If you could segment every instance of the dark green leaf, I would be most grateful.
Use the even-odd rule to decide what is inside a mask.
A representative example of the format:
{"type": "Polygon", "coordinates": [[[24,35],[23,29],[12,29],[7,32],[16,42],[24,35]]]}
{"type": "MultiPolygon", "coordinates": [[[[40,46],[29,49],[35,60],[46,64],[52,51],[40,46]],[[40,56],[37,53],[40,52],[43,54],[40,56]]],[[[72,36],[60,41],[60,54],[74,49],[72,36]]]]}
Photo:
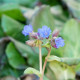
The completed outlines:
{"type": "Polygon", "coordinates": [[[24,59],[17,50],[12,42],[11,41],[7,47],[6,52],[6,53],[9,63],[13,68],[22,69],[26,68],[25,67],[25,60],[24,59]]]}
{"type": "Polygon", "coordinates": [[[21,21],[25,21],[25,19],[21,12],[20,7],[19,5],[15,4],[5,4],[1,6],[0,7],[0,18],[1,18],[3,14],[4,14],[13,18],[14,19],[21,21]]]}
{"type": "Polygon", "coordinates": [[[26,41],[28,37],[26,37],[22,34],[22,30],[24,26],[24,25],[9,17],[5,15],[3,15],[2,18],[2,26],[3,30],[7,35],[12,37],[23,42],[25,42],[26,41]]]}

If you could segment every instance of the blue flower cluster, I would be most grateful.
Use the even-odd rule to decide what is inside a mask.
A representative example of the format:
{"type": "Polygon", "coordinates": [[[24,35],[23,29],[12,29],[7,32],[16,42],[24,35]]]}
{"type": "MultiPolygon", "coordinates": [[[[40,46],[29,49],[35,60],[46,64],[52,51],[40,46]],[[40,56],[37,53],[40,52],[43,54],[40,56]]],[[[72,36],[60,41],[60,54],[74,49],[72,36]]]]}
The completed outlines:
{"type": "Polygon", "coordinates": [[[63,47],[65,45],[64,40],[60,37],[59,37],[55,39],[56,48],[63,47]]]}
{"type": "Polygon", "coordinates": [[[44,38],[48,38],[51,33],[51,29],[46,26],[42,26],[44,27],[38,29],[38,33],[40,36],[40,37],[44,38]]]}
{"type": "MultiPolygon", "coordinates": [[[[44,27],[38,29],[38,33],[40,37],[44,38],[48,38],[51,33],[51,29],[46,26],[42,26],[44,27]]],[[[33,32],[33,30],[32,25],[28,25],[24,26],[24,29],[22,30],[22,34],[24,34],[26,36],[33,32]]]]}
{"type": "MultiPolygon", "coordinates": [[[[42,26],[42,28],[39,28],[37,33],[35,33],[34,34],[32,25],[25,25],[23,31],[22,29],[22,34],[26,35],[24,36],[31,35],[33,37],[37,37],[34,39],[38,38],[39,39],[43,38],[41,39],[47,38],[45,39],[49,38],[49,37],[51,33],[51,29],[46,26],[42,26]]],[[[63,47],[65,45],[64,40],[60,37],[56,38],[55,39],[55,45],[52,45],[56,48],[63,47]]],[[[54,43],[53,41],[52,43],[54,43]]]]}

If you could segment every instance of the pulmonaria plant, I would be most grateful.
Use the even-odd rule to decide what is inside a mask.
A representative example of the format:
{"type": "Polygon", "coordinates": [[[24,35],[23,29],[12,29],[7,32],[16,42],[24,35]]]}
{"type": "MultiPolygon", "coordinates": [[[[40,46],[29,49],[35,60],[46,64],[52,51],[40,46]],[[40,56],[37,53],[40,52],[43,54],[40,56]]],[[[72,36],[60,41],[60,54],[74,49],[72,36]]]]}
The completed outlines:
{"type": "Polygon", "coordinates": [[[52,32],[50,28],[46,26],[42,26],[42,28],[40,28],[39,27],[38,32],[34,32],[33,29],[32,25],[25,25],[23,31],[22,29],[22,34],[25,36],[29,35],[31,37],[35,39],[26,41],[26,44],[30,46],[35,47],[37,45],[39,48],[39,59],[40,63],[39,61],[40,65],[40,72],[42,75],[42,77],[40,77],[40,80],[43,80],[43,77],[45,69],[47,62],[48,57],[49,57],[51,51],[51,47],[53,47],[57,49],[60,47],[63,47],[65,45],[64,40],[62,37],[58,37],[59,33],[59,30],[55,30],[52,32]],[[42,67],[42,58],[41,51],[41,47],[43,47],[43,45],[45,45],[45,49],[46,47],[48,51],[47,59],[46,58],[43,66],[43,70],[42,67]],[[44,44],[44,42],[43,38],[44,39],[47,39],[47,42],[45,42],[49,44],[44,44]]]}

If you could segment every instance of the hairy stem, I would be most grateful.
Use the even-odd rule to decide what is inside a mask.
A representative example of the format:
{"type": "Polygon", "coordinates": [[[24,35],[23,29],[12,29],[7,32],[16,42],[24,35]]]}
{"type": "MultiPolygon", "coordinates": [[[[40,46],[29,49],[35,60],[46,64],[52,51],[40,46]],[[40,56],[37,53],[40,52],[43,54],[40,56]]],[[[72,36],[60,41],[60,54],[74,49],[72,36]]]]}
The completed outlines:
{"type": "Polygon", "coordinates": [[[43,67],[43,76],[44,74],[45,69],[47,62],[49,55],[50,57],[51,50],[51,46],[50,49],[48,52],[48,54],[46,58],[45,57],[45,61],[43,67]]]}
{"type": "MultiPolygon", "coordinates": [[[[40,68],[40,72],[42,75],[42,58],[41,49],[41,45],[39,45],[39,56],[40,68]]],[[[43,77],[41,77],[40,80],[43,80],[43,77]]]]}

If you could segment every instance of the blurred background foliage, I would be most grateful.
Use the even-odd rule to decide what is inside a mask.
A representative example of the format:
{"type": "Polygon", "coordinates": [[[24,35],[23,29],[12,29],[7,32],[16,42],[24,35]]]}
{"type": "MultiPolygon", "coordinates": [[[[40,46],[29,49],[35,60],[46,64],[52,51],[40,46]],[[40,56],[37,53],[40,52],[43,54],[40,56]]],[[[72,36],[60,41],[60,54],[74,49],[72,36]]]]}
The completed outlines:
{"type": "MultiPolygon", "coordinates": [[[[75,80],[76,71],[77,72],[79,72],[80,70],[80,30],[80,0],[0,0],[0,80],[15,80],[22,75],[24,70],[29,67],[32,67],[38,70],[39,66],[38,53],[38,48],[34,47],[31,47],[25,44],[25,40],[26,42],[29,38],[29,36],[26,37],[21,33],[24,26],[24,25],[28,24],[32,24],[35,32],[38,28],[44,26],[42,25],[46,25],[49,27],[53,30],[56,28],[57,28],[61,31],[60,32],[59,36],[62,36],[65,41],[65,46],[62,48],[56,49],[52,48],[51,53],[51,55],[48,60],[49,64],[48,62],[45,73],[44,80],[75,80]]],[[[42,48],[43,63],[44,61],[46,56],[48,52],[47,51],[45,48],[42,48]]]]}

